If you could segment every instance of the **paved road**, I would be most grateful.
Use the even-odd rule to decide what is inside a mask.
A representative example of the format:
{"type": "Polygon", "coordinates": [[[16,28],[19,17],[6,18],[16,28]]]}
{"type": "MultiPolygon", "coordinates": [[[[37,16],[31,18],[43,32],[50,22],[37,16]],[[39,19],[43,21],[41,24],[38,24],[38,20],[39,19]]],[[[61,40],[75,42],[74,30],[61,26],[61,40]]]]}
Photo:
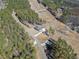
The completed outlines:
{"type": "Polygon", "coordinates": [[[19,20],[15,15],[15,12],[13,10],[12,16],[16,22],[24,28],[25,32],[28,32],[29,36],[32,36],[33,39],[35,39],[37,43],[37,44],[34,46],[38,49],[40,58],[38,59],[47,59],[46,55],[44,51],[44,49],[41,45],[41,42],[37,39],[34,37],[33,37],[36,33],[39,33],[37,31],[32,28],[29,28],[22,24],[19,20]]]}
{"type": "Polygon", "coordinates": [[[69,27],[62,23],[56,20],[54,16],[52,15],[51,14],[49,11],[45,10],[46,9],[43,5],[38,3],[37,0],[28,0],[31,6],[31,9],[37,13],[40,19],[41,18],[43,20],[47,21],[47,23],[43,25],[47,28],[49,28],[50,25],[54,30],[56,30],[54,37],[54,38],[59,39],[57,38],[61,37],[67,41],[68,43],[69,44],[73,47],[78,56],[78,59],[79,59],[79,34],[71,30],[69,27]],[[42,11],[43,9],[43,12],[39,12],[40,9],[42,11]]]}

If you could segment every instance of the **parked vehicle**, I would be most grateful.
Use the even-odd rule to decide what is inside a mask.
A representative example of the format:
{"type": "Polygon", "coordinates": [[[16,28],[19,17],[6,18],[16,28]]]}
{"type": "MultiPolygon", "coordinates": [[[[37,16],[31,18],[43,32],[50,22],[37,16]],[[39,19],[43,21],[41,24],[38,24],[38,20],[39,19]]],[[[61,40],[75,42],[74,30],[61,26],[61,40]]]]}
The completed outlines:
{"type": "Polygon", "coordinates": [[[40,25],[35,25],[34,29],[41,32],[45,32],[46,31],[44,27],[40,25]]]}

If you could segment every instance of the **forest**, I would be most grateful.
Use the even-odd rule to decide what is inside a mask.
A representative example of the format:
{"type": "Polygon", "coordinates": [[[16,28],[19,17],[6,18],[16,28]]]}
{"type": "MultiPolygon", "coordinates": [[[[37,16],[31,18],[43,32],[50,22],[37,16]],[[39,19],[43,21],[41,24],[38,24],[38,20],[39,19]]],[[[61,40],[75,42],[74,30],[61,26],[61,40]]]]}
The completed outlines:
{"type": "Polygon", "coordinates": [[[29,4],[27,0],[4,0],[7,7],[7,8],[4,9],[0,11],[0,59],[35,59],[35,49],[32,44],[31,39],[28,34],[29,33],[25,33],[24,29],[18,24],[16,22],[12,17],[11,15],[13,10],[17,11],[15,12],[19,12],[23,13],[19,15],[21,16],[25,16],[24,17],[29,19],[30,21],[30,19],[34,20],[38,20],[38,16],[37,18],[38,15],[31,10],[29,6],[29,4]]]}

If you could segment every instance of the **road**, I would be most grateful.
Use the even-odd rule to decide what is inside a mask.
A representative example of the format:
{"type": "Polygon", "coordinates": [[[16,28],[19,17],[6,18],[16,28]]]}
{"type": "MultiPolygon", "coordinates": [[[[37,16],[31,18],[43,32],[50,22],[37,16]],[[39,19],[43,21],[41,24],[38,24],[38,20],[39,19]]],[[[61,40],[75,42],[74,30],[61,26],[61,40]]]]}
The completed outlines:
{"type": "Polygon", "coordinates": [[[69,27],[55,19],[56,18],[52,15],[51,14],[48,10],[44,10],[47,9],[41,4],[36,1],[38,0],[28,0],[32,10],[36,12],[38,14],[39,18],[46,21],[47,23],[43,25],[48,29],[50,25],[55,31],[55,36],[54,34],[53,38],[58,39],[60,37],[61,37],[66,40],[68,44],[72,46],[75,52],[76,54],[77,52],[78,58],[79,59],[79,34],[71,30],[69,27]],[[40,10],[43,12],[40,12],[38,11],[40,10]],[[44,11],[42,11],[42,10],[43,10],[44,11]]]}
{"type": "Polygon", "coordinates": [[[17,23],[22,26],[26,33],[27,31],[30,37],[31,36],[35,41],[36,39],[37,44],[35,46],[37,50],[38,54],[39,53],[39,58],[36,59],[47,59],[46,55],[44,51],[44,49],[41,45],[40,39],[39,41],[36,37],[33,37],[34,35],[38,33],[35,29],[32,28],[34,27],[30,28],[29,28],[20,22],[19,19],[14,15],[16,14],[13,10],[12,16],[17,23]],[[38,51],[39,51],[39,52],[38,52],[38,51]]]}
{"type": "Polygon", "coordinates": [[[44,48],[42,48],[40,40],[36,39],[37,43],[36,46],[38,49],[40,53],[39,54],[41,58],[39,59],[47,59],[47,57],[44,51],[44,48]]]}

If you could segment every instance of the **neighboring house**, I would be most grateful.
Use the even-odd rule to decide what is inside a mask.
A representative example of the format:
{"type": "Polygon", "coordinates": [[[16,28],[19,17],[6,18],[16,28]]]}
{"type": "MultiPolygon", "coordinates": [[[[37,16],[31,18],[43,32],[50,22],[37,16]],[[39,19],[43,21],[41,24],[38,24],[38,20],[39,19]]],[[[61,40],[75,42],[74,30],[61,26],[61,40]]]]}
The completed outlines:
{"type": "MultiPolygon", "coordinates": [[[[42,47],[43,45],[44,47],[47,42],[49,44],[48,40],[51,40],[51,37],[50,39],[47,31],[43,26],[37,25],[33,28],[39,32],[33,36],[38,39],[41,43],[42,47]]],[[[36,45],[36,42],[35,43],[36,45]]]]}
{"type": "Polygon", "coordinates": [[[63,14],[63,10],[60,8],[58,8],[56,14],[56,18],[60,18],[63,14]]]}
{"type": "MultiPolygon", "coordinates": [[[[42,46],[44,46],[44,42],[48,39],[48,37],[46,33],[46,30],[43,26],[39,25],[35,25],[34,29],[38,31],[38,33],[33,36],[34,38],[38,39],[41,43],[42,46]]],[[[33,44],[36,44],[36,40],[35,43],[33,44]]]]}

